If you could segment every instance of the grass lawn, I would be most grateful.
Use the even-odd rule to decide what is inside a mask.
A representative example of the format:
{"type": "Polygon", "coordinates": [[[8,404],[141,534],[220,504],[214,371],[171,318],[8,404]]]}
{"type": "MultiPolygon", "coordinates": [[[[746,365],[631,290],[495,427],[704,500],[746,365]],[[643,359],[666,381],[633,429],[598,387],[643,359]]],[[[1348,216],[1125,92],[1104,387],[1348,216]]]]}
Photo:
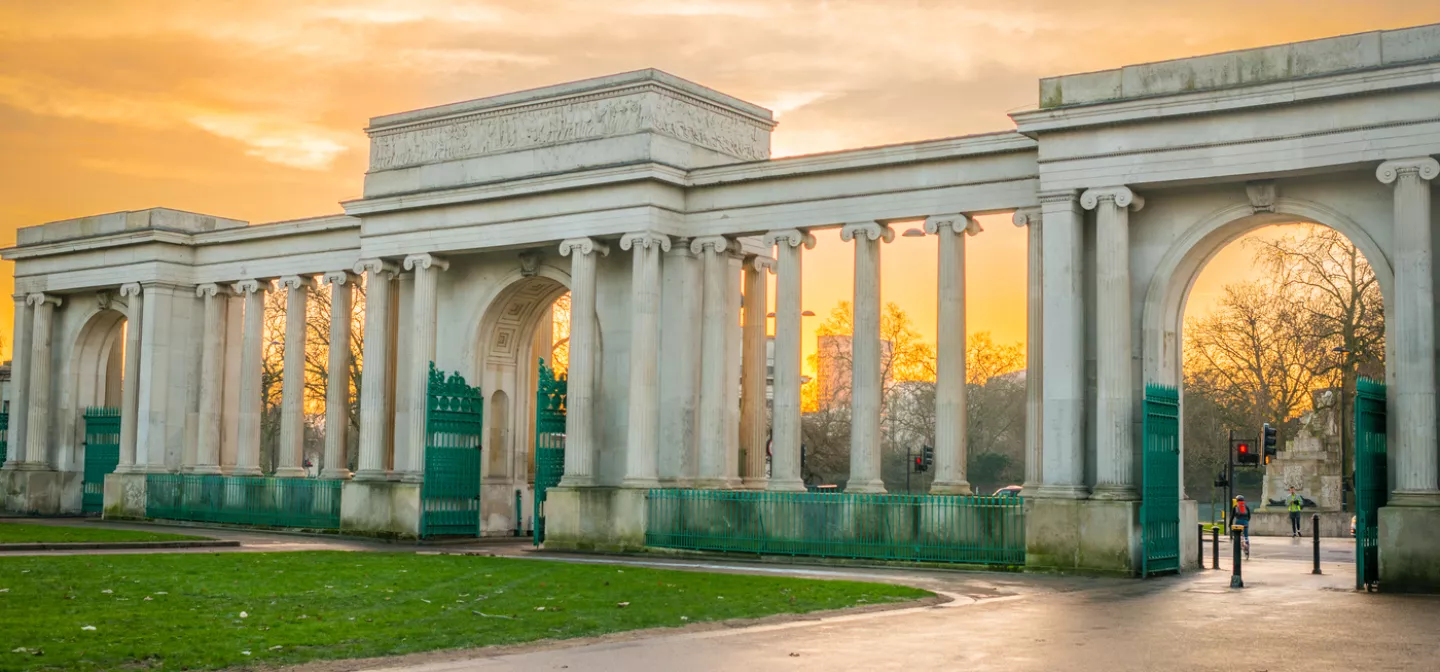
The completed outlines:
{"type": "Polygon", "coordinates": [[[207,539],[202,537],[116,529],[93,525],[69,526],[61,526],[0,522],[0,543],[57,543],[181,541],[207,539]]]}
{"type": "Polygon", "coordinates": [[[893,585],[702,573],[499,558],[388,553],[308,552],[33,557],[0,558],[0,670],[106,670],[130,667],[176,669],[289,664],[318,659],[353,658],[589,636],[618,631],[900,601],[928,596],[926,591],[893,585]]]}

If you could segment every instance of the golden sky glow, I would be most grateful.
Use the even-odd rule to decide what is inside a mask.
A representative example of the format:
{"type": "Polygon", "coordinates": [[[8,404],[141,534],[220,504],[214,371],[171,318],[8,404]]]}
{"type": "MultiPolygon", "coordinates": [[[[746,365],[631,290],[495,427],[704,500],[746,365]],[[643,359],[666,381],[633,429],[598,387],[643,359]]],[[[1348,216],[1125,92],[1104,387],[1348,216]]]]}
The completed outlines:
{"type": "MultiPolygon", "coordinates": [[[[75,216],[162,206],[260,222],[331,213],[360,193],[367,153],[363,127],[371,116],[652,66],[771,108],[778,114],[773,153],[782,156],[1012,128],[1005,112],[1035,105],[1038,77],[1368,30],[1440,22],[1440,4],[1410,0],[1213,0],[1202,3],[1102,0],[981,1],[585,0],[381,0],[338,2],[291,0],[11,0],[0,4],[0,244],[11,242],[16,228],[75,216]]],[[[983,219],[986,231],[970,241],[968,328],[992,331],[999,343],[1024,340],[1025,235],[1004,217],[983,219]]],[[[934,339],[935,269],[933,239],[899,239],[884,250],[883,295],[907,308],[926,337],[934,339]]],[[[807,260],[805,304],[823,318],[836,301],[849,298],[851,251],[828,230],[807,260]]],[[[0,327],[8,357],[12,304],[0,301],[0,327]]],[[[0,270],[0,291],[11,292],[11,269],[0,270]]]]}

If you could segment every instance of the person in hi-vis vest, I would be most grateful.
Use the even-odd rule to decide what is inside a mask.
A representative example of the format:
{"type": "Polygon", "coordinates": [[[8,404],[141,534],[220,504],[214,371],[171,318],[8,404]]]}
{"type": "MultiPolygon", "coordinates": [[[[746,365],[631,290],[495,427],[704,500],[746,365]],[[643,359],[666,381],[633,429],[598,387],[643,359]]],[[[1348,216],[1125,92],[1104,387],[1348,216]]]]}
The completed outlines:
{"type": "Polygon", "coordinates": [[[1292,529],[1292,537],[1297,537],[1301,536],[1301,512],[1304,500],[1296,491],[1295,487],[1290,487],[1288,496],[1286,500],[1286,504],[1292,529]]]}

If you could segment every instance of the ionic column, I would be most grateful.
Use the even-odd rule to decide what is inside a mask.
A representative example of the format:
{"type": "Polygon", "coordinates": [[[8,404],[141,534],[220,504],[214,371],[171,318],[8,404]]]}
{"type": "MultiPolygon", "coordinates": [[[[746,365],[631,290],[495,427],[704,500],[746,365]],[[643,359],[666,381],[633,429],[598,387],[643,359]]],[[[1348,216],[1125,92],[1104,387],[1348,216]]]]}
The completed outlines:
{"type": "Polygon", "coordinates": [[[1027,227],[1028,276],[1027,282],[1026,407],[1025,445],[1026,451],[1026,466],[1023,492],[1028,496],[1043,485],[1043,383],[1042,379],[1043,309],[1043,290],[1042,217],[1039,207],[1017,210],[1011,219],[1017,227],[1027,227]]]}
{"type": "Polygon", "coordinates": [[[1385,161],[1378,167],[1377,176],[1382,183],[1394,185],[1395,289],[1394,312],[1386,317],[1393,321],[1396,392],[1395,398],[1396,422],[1394,495],[1388,502],[1393,505],[1440,505],[1440,484],[1437,479],[1440,457],[1437,453],[1435,350],[1433,260],[1430,181],[1440,175],[1440,163],[1430,157],[1385,161]]]}
{"type": "Polygon", "coordinates": [[[661,361],[665,363],[664,374],[659,378],[660,404],[659,474],[662,484],[672,487],[689,487],[698,473],[696,454],[702,310],[703,282],[702,263],[691,250],[689,239],[677,239],[664,258],[662,266],[661,361]]]}
{"type": "Polygon", "coordinates": [[[709,489],[726,489],[739,484],[727,474],[726,428],[727,334],[728,323],[737,317],[729,311],[727,280],[731,240],[722,236],[695,238],[691,244],[693,252],[702,257],[703,291],[701,350],[701,378],[699,424],[699,472],[695,487],[709,489]]]}
{"type": "Polygon", "coordinates": [[[239,380],[240,384],[237,431],[237,460],[231,475],[240,476],[258,476],[262,474],[259,464],[262,406],[262,370],[265,297],[272,287],[270,280],[245,280],[232,285],[233,292],[244,296],[243,327],[239,380]]]}
{"type": "Polygon", "coordinates": [[[767,484],[765,447],[767,434],[765,406],[766,374],[766,350],[768,295],[768,272],[774,268],[774,259],[751,255],[744,266],[743,281],[744,285],[741,386],[740,449],[743,460],[741,467],[742,487],[749,489],[765,489],[767,484]]]}
{"type": "Polygon", "coordinates": [[[140,360],[143,305],[142,288],[138,283],[128,283],[120,286],[119,293],[126,302],[126,337],[122,386],[121,432],[117,473],[128,473],[136,470],[140,360]]]}
{"type": "Polygon", "coordinates": [[[14,337],[12,343],[12,386],[7,456],[3,469],[18,470],[26,460],[26,449],[28,418],[28,408],[31,355],[30,351],[33,346],[33,309],[26,294],[18,293],[13,296],[15,302],[14,323],[14,337]]]}
{"type": "Polygon", "coordinates": [[[965,235],[977,235],[981,230],[979,223],[962,214],[926,218],[925,231],[938,236],[938,270],[937,357],[935,447],[935,478],[930,493],[940,495],[969,495],[972,491],[966,477],[967,443],[967,379],[965,358],[967,333],[965,319],[966,286],[965,281],[965,235]]]}
{"type": "Polygon", "coordinates": [[[314,281],[312,277],[291,275],[280,278],[279,285],[287,291],[284,353],[283,362],[281,424],[278,438],[279,456],[275,477],[307,477],[303,464],[304,395],[308,300],[314,281]]]}
{"type": "Polygon", "coordinates": [[[672,246],[668,236],[650,232],[625,234],[620,241],[621,250],[632,250],[631,326],[629,398],[626,467],[623,483],[626,487],[648,488],[658,486],[658,466],[657,457],[659,388],[658,373],[659,344],[660,254],[672,246]]]}
{"type": "Polygon", "coordinates": [[[1035,494],[1042,497],[1087,498],[1089,493],[1085,483],[1084,454],[1085,382],[1083,264],[1084,242],[1082,232],[1083,215],[1074,189],[1039,194],[1044,220],[1042,283],[1044,320],[1042,324],[1043,375],[1043,485],[1035,494]]]}
{"type": "Polygon", "coordinates": [[[30,353],[31,369],[27,415],[28,421],[24,461],[19,465],[20,469],[38,470],[47,468],[47,455],[49,432],[49,411],[52,376],[51,363],[51,343],[53,328],[53,310],[63,302],[59,296],[40,293],[29,294],[27,301],[33,309],[33,339],[30,353]]]}
{"type": "Polygon", "coordinates": [[[1125,186],[1086,190],[1081,197],[1082,208],[1096,210],[1096,342],[1097,390],[1096,394],[1097,442],[1096,484],[1091,497],[1098,499],[1130,500],[1139,498],[1134,471],[1134,390],[1131,336],[1133,326],[1131,305],[1129,245],[1129,212],[1141,210],[1145,200],[1125,186]]]}
{"type": "Polygon", "coordinates": [[[325,273],[322,280],[331,287],[330,337],[329,341],[324,460],[320,477],[327,479],[348,479],[351,475],[348,466],[349,395],[351,384],[350,362],[351,356],[350,348],[353,278],[348,271],[325,273]]]}
{"type": "Polygon", "coordinates": [[[427,253],[408,255],[403,262],[404,269],[414,272],[414,283],[411,318],[412,335],[407,410],[406,454],[403,468],[397,458],[397,470],[402,471],[401,480],[409,482],[423,482],[427,422],[429,370],[435,358],[436,348],[437,292],[439,272],[448,268],[448,261],[427,253]]]}
{"type": "Polygon", "coordinates": [[[562,241],[559,249],[561,256],[571,256],[571,318],[566,407],[566,429],[565,472],[560,483],[561,487],[581,487],[595,485],[594,381],[597,343],[596,324],[596,255],[608,255],[608,245],[589,238],[575,238],[562,241]]]}
{"type": "Polygon", "coordinates": [[[393,280],[400,270],[396,264],[379,259],[367,259],[359,262],[354,270],[356,274],[366,274],[366,296],[361,388],[360,395],[360,422],[359,453],[355,480],[370,481],[382,481],[387,479],[385,460],[390,431],[388,419],[394,389],[390,382],[392,343],[390,330],[393,280]]]}
{"type": "Polygon", "coordinates": [[[883,389],[880,328],[880,243],[893,241],[894,234],[888,225],[877,222],[859,222],[845,225],[840,232],[843,241],[855,241],[853,308],[853,331],[851,349],[851,407],[850,476],[845,491],[863,493],[885,493],[885,488],[881,476],[881,443],[880,420],[883,389]]]}
{"type": "Polygon", "coordinates": [[[197,286],[196,295],[204,299],[203,324],[204,345],[202,352],[199,411],[199,423],[197,440],[196,461],[193,472],[199,474],[221,474],[219,465],[221,428],[221,401],[223,397],[222,387],[224,383],[223,362],[224,351],[225,313],[228,303],[228,294],[215,283],[208,283],[197,286]]]}
{"type": "Polygon", "coordinates": [[[800,456],[802,437],[801,425],[802,301],[802,247],[812,250],[816,242],[813,235],[794,229],[773,231],[765,236],[766,243],[776,245],[776,288],[773,398],[772,402],[771,475],[768,486],[771,491],[803,491],[805,487],[802,476],[800,456]]]}
{"type": "Polygon", "coordinates": [[[186,301],[191,300],[193,288],[161,282],[141,282],[144,295],[141,329],[137,415],[136,470],[148,473],[169,473],[166,461],[171,421],[170,398],[172,385],[170,368],[174,355],[172,348],[175,306],[179,291],[186,301]]]}

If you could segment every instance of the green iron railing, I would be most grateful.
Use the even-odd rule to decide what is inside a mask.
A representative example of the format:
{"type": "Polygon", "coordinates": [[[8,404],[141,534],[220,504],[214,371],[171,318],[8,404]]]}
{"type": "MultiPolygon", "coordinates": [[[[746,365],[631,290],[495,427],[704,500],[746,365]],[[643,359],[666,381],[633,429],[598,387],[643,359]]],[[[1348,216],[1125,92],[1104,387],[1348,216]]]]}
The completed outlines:
{"type": "Polygon", "coordinates": [[[1179,392],[1173,387],[1149,384],[1145,388],[1142,425],[1142,488],[1143,496],[1141,508],[1142,556],[1141,576],[1180,572],[1180,544],[1179,533],[1180,479],[1179,392]]]}
{"type": "Polygon", "coordinates": [[[1017,496],[950,496],[655,489],[648,492],[646,542],[648,546],[700,551],[742,552],[755,554],[1015,566],[1024,565],[1026,548],[1023,500],[1017,496]]]}
{"type": "Polygon", "coordinates": [[[1388,495],[1386,386],[1382,383],[1362,378],[1357,380],[1354,413],[1356,514],[1355,519],[1356,569],[1356,590],[1366,590],[1379,583],[1378,511],[1386,505],[1388,495]]]}
{"type": "Polygon", "coordinates": [[[84,469],[82,481],[82,511],[88,514],[102,512],[104,500],[104,480],[106,475],[113,472],[118,465],[121,430],[121,409],[117,407],[87,407],[83,412],[84,428],[84,469]]]}
{"type": "Polygon", "coordinates": [[[296,478],[249,477],[183,474],[151,474],[146,477],[146,517],[152,518],[273,527],[316,529],[338,529],[340,524],[341,493],[343,481],[296,478]]]}
{"type": "Polygon", "coordinates": [[[9,415],[8,410],[4,412],[0,412],[0,466],[3,466],[8,458],[9,420],[9,415]]]}
{"type": "Polygon", "coordinates": [[[429,369],[424,477],[421,492],[421,537],[480,535],[481,434],[483,429],[483,397],[480,388],[470,386],[458,372],[446,376],[432,361],[429,369]]]}
{"type": "Polygon", "coordinates": [[[532,524],[532,538],[534,545],[538,546],[543,543],[545,535],[545,505],[548,490],[558,485],[563,475],[564,463],[566,412],[565,404],[568,390],[568,377],[563,374],[556,376],[553,370],[546,366],[542,357],[538,367],[536,419],[534,501],[532,524]]]}

